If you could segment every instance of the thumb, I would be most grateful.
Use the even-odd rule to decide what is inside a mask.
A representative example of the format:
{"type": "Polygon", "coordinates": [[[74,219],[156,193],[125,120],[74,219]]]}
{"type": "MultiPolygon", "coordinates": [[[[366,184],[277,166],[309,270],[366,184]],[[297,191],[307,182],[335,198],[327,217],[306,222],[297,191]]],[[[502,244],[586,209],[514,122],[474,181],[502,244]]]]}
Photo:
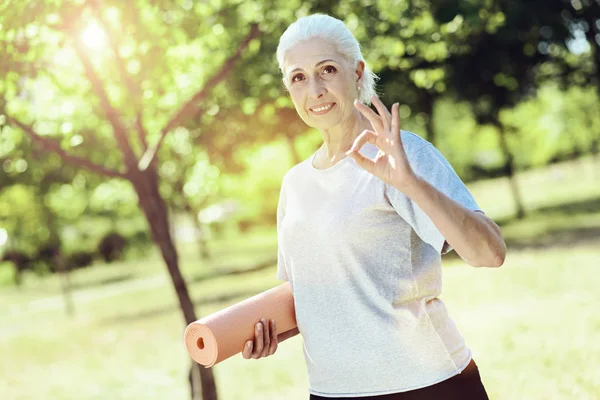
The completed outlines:
{"type": "Polygon", "coordinates": [[[351,150],[347,152],[346,151],[347,157],[348,156],[355,160],[358,165],[368,171],[371,172],[373,168],[374,164],[374,162],[361,154],[357,151],[353,151],[351,150]]]}

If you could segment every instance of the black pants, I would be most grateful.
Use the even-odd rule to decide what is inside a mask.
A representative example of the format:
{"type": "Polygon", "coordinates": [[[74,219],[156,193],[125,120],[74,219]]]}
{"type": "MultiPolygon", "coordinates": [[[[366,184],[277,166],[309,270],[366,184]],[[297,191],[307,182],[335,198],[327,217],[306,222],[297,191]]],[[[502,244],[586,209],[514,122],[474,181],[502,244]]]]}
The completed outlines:
{"type": "Polygon", "coordinates": [[[472,359],[467,367],[461,373],[434,385],[414,390],[403,392],[383,395],[360,397],[329,398],[310,394],[310,400],[334,399],[341,400],[351,400],[355,399],[370,400],[489,400],[485,389],[481,380],[477,365],[472,359]]]}

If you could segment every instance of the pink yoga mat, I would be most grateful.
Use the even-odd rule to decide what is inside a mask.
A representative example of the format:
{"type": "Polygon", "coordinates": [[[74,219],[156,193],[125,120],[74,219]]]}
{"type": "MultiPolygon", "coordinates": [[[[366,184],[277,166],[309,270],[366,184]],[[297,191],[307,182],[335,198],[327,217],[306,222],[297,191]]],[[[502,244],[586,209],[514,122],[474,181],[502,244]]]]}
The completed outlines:
{"type": "Polygon", "coordinates": [[[294,301],[289,281],[280,285],[242,301],[192,323],[187,326],[184,335],[186,347],[191,357],[198,363],[208,368],[242,351],[245,343],[255,337],[255,326],[262,318],[275,320],[278,335],[297,327],[295,315],[294,301]]]}

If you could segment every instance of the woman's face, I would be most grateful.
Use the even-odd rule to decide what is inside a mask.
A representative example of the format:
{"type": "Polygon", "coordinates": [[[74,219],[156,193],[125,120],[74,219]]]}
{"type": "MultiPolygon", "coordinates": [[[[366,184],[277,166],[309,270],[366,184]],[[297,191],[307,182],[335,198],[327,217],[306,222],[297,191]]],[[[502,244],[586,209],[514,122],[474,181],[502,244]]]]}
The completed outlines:
{"type": "Polygon", "coordinates": [[[357,97],[357,88],[360,84],[364,68],[364,62],[359,62],[357,68],[352,68],[327,40],[320,38],[312,38],[298,43],[292,47],[285,53],[284,64],[284,70],[287,80],[287,86],[296,109],[300,116],[307,125],[319,129],[327,129],[344,122],[355,112],[354,101],[357,97]]]}

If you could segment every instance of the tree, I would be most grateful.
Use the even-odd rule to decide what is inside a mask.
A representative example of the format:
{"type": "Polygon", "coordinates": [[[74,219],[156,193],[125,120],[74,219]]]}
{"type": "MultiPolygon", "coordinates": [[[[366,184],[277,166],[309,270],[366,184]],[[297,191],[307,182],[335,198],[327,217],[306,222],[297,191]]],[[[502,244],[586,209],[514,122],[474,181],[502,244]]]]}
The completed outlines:
{"type": "MultiPolygon", "coordinates": [[[[159,188],[159,165],[158,152],[167,134],[200,112],[200,106],[227,76],[250,43],[259,33],[258,25],[237,16],[237,9],[210,10],[211,6],[199,7],[196,14],[207,13],[216,25],[205,24],[200,28],[189,25],[198,21],[198,14],[189,19],[185,9],[168,9],[161,2],[157,7],[143,0],[137,3],[147,11],[143,18],[136,10],[121,2],[97,1],[82,3],[59,2],[9,3],[1,13],[2,37],[0,45],[7,56],[0,63],[3,100],[0,110],[8,127],[22,132],[41,149],[59,155],[63,161],[106,177],[127,180],[137,192],[139,205],[147,220],[153,240],[160,249],[170,275],[186,324],[197,319],[192,302],[178,264],[178,256],[170,234],[167,206],[159,188]],[[204,52],[217,44],[225,50],[201,71],[181,73],[182,60],[172,57],[157,63],[155,58],[166,53],[193,49],[204,52]],[[219,42],[206,33],[215,31],[223,18],[246,26],[245,32],[233,31],[219,42]],[[193,75],[202,85],[183,85],[185,90],[173,90],[171,85],[176,78],[187,80],[193,75]],[[169,117],[145,118],[157,112],[163,115],[179,103],[177,111],[169,117]],[[107,61],[108,54],[97,51],[104,40],[112,54],[112,62],[107,61]],[[160,26],[158,19],[164,19],[172,27],[160,26]],[[173,33],[166,38],[160,36],[167,28],[173,33]],[[159,99],[153,102],[144,102],[156,94],[159,99]],[[153,85],[152,79],[159,79],[158,84],[153,85]],[[65,149],[65,140],[72,149],[65,149]]],[[[200,369],[194,362],[190,374],[194,383],[200,375],[202,399],[216,399],[216,389],[212,369],[200,369]]],[[[192,385],[192,397],[200,397],[200,385],[192,385]]]]}
{"type": "Polygon", "coordinates": [[[525,211],[515,176],[516,166],[507,136],[515,133],[518,129],[500,118],[500,110],[514,107],[521,100],[534,94],[540,79],[539,70],[545,65],[565,76],[570,75],[582,61],[577,59],[569,64],[561,61],[574,59],[567,47],[568,41],[574,38],[573,32],[563,19],[565,2],[560,0],[544,1],[515,2],[508,0],[489,0],[482,4],[449,0],[432,2],[434,15],[439,22],[460,21],[464,51],[450,56],[447,62],[451,70],[447,84],[458,99],[467,101],[472,104],[475,117],[478,123],[492,125],[497,129],[500,147],[505,155],[505,171],[509,177],[517,211],[517,218],[523,218],[525,211]],[[547,40],[552,36],[554,44],[550,46],[547,40]]]}

